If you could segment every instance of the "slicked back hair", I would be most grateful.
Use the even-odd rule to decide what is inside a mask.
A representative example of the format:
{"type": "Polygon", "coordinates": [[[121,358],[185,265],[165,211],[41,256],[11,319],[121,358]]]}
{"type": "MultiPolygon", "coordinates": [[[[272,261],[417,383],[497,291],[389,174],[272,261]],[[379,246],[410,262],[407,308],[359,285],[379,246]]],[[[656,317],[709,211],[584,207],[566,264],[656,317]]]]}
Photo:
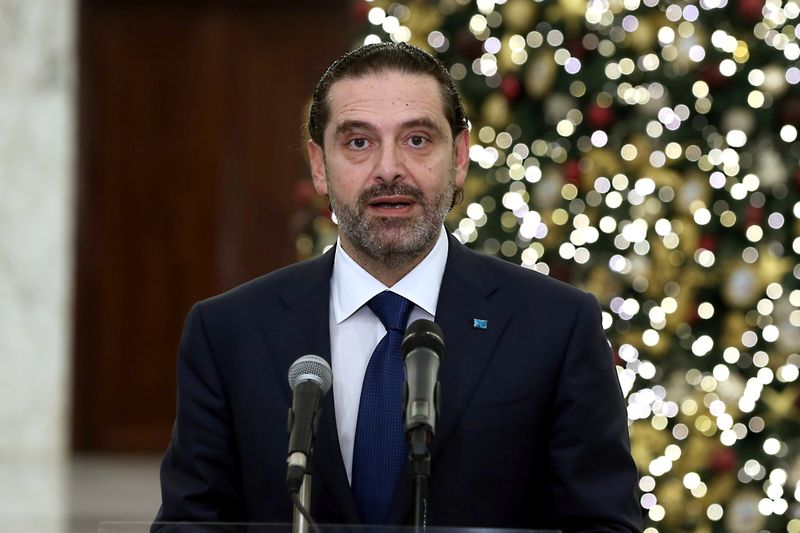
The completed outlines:
{"type": "Polygon", "coordinates": [[[407,43],[386,42],[362,46],[345,54],[334,62],[321,77],[314,91],[307,125],[309,137],[320,146],[324,146],[324,132],[329,119],[328,95],[333,84],[340,80],[387,72],[397,72],[432,76],[440,85],[445,115],[450,126],[453,139],[460,132],[468,128],[468,121],[458,92],[452,78],[446,68],[428,52],[407,43]]]}

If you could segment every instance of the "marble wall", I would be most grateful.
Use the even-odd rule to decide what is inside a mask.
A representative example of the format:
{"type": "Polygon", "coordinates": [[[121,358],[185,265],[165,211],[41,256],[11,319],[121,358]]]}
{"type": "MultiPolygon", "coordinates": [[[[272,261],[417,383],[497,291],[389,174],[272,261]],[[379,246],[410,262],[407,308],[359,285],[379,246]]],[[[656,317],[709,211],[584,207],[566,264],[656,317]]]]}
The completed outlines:
{"type": "Polygon", "coordinates": [[[64,508],[64,467],[67,450],[68,392],[74,209],[76,65],[75,34],[76,0],[0,0],[0,523],[14,531],[59,531],[62,527],[64,508]]]}

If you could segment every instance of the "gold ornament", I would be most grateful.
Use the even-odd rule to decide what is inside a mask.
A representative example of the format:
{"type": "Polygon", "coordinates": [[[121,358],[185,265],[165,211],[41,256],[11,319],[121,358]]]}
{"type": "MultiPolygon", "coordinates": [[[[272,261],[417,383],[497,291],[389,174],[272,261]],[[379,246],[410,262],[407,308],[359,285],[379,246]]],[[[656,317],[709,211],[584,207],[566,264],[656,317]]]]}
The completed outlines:
{"type": "Polygon", "coordinates": [[[536,20],[536,16],[538,11],[538,5],[534,1],[528,0],[511,0],[502,8],[503,22],[508,30],[515,33],[527,33],[533,26],[536,20]]]}
{"type": "Polygon", "coordinates": [[[679,472],[695,472],[704,470],[710,462],[715,445],[713,440],[703,436],[702,433],[694,432],[691,437],[687,439],[678,466],[679,472]]]}
{"type": "Polygon", "coordinates": [[[763,247],[759,250],[759,259],[756,264],[757,268],[756,272],[759,280],[762,286],[762,290],[769,284],[775,282],[780,282],[785,274],[791,271],[793,264],[792,260],[788,257],[775,257],[767,248],[763,247]]]}
{"type": "Polygon", "coordinates": [[[635,31],[626,33],[625,38],[625,43],[629,44],[639,55],[643,55],[652,52],[657,42],[657,38],[658,28],[663,25],[662,22],[665,17],[657,15],[652,15],[639,18],[639,24],[635,31]]]}
{"type": "Polygon", "coordinates": [[[798,396],[798,386],[790,386],[779,392],[771,388],[765,388],[762,394],[762,399],[769,409],[765,416],[770,422],[778,422],[784,420],[797,420],[799,414],[795,403],[798,396]]]}
{"type": "Polygon", "coordinates": [[[581,188],[584,190],[591,190],[597,178],[603,176],[609,178],[617,174],[621,171],[620,157],[607,149],[592,149],[586,154],[585,158],[591,162],[590,168],[591,172],[583,173],[582,177],[581,188]]]}
{"type": "Polygon", "coordinates": [[[637,134],[632,136],[629,142],[636,148],[636,156],[631,160],[627,162],[627,167],[635,172],[632,173],[639,173],[642,175],[650,175],[653,169],[649,162],[649,154],[654,150],[654,143],[650,138],[642,134],[637,134]]]}
{"type": "Polygon", "coordinates": [[[691,257],[698,248],[700,237],[700,231],[696,224],[694,224],[693,220],[687,217],[681,217],[682,228],[683,230],[680,234],[680,249],[687,257],[691,257]]]}
{"type": "Polygon", "coordinates": [[[545,19],[552,22],[559,21],[564,21],[568,34],[576,34],[583,30],[583,23],[586,12],[587,3],[586,0],[558,0],[558,3],[552,5],[546,9],[545,19]]]}
{"type": "Polygon", "coordinates": [[[630,427],[632,454],[635,462],[641,471],[647,471],[649,463],[658,456],[662,454],[666,446],[671,443],[672,439],[668,432],[656,430],[647,420],[636,420],[630,427]]]}
{"type": "Polygon", "coordinates": [[[738,311],[733,311],[726,314],[723,320],[722,334],[720,339],[723,347],[740,347],[742,335],[749,329],[744,314],[738,311]]]}
{"type": "Polygon", "coordinates": [[[502,129],[510,122],[510,110],[508,100],[501,94],[496,92],[489,95],[484,102],[481,109],[481,117],[483,122],[497,130],[502,129]]]}
{"type": "Polygon", "coordinates": [[[539,100],[544,96],[548,94],[552,87],[556,77],[556,71],[557,65],[551,51],[542,50],[537,52],[529,59],[527,68],[525,72],[525,87],[529,96],[535,100],[539,100]]]}
{"type": "Polygon", "coordinates": [[[593,267],[590,271],[584,288],[595,296],[601,304],[607,306],[613,298],[621,293],[622,288],[618,278],[612,275],[611,271],[604,265],[593,267]]]}
{"type": "Polygon", "coordinates": [[[712,480],[708,482],[708,490],[706,496],[702,499],[706,505],[713,503],[725,502],[730,499],[732,495],[737,488],[738,484],[736,477],[730,474],[715,476],[712,480]]]}
{"type": "MultiPolygon", "coordinates": [[[[657,487],[655,493],[660,504],[666,509],[681,510],[685,509],[687,494],[680,481],[674,478],[665,478],[657,487]]],[[[664,522],[672,529],[678,526],[684,518],[684,512],[668,512],[665,517],[664,522]]]]}

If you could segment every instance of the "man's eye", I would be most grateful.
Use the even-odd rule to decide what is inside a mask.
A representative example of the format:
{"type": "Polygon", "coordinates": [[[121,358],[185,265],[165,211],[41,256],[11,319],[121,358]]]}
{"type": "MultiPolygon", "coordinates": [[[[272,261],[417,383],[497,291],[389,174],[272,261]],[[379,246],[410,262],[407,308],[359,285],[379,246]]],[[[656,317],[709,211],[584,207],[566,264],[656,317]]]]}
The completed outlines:
{"type": "Polygon", "coordinates": [[[423,146],[428,142],[426,138],[422,136],[418,135],[414,135],[409,138],[409,144],[413,146],[418,148],[423,146]]]}
{"type": "Polygon", "coordinates": [[[368,140],[365,138],[357,138],[349,140],[347,144],[351,147],[360,150],[366,148],[368,145],[368,140]]]}

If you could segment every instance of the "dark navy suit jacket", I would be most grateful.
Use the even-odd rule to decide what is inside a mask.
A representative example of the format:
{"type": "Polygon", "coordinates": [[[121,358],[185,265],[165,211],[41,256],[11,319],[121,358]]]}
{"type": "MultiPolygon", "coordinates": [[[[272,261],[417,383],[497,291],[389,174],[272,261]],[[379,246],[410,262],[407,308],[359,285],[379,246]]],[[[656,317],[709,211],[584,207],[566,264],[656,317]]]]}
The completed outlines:
{"type": "MultiPolygon", "coordinates": [[[[451,237],[435,320],[444,331],[447,354],[440,369],[441,411],[432,448],[432,472],[429,491],[429,525],[520,528],[557,528],[566,531],[640,531],[641,517],[636,495],[637,473],[629,451],[626,412],[596,300],[590,295],[538,273],[470,251],[451,237]],[[475,318],[487,320],[486,330],[473,327],[475,318]]],[[[171,441],[161,467],[162,504],[157,521],[290,522],[292,508],[284,484],[288,441],[286,421],[291,395],[286,376],[289,366],[302,354],[317,354],[330,361],[329,302],[333,252],[277,271],[194,306],[186,321],[179,357],[177,414],[171,441]]],[[[359,523],[359,516],[346,476],[338,442],[332,393],[324,398],[313,456],[312,514],[318,523],[359,523]]],[[[392,524],[410,523],[412,516],[411,477],[402,473],[391,514],[392,524]]]]}

